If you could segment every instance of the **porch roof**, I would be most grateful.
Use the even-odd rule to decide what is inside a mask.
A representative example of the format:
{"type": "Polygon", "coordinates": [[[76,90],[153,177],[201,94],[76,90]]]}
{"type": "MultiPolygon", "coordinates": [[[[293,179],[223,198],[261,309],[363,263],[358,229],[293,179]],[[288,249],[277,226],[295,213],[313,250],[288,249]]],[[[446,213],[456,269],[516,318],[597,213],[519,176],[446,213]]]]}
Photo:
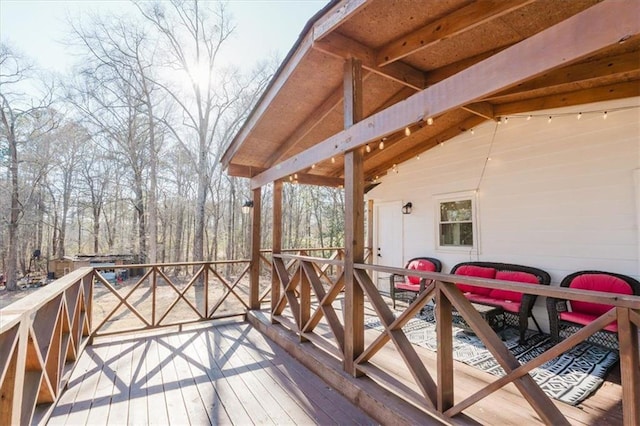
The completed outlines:
{"type": "Polygon", "coordinates": [[[640,95],[640,3],[588,0],[565,2],[551,0],[517,0],[511,1],[423,0],[418,8],[414,0],[343,0],[331,2],[311,19],[239,132],[223,154],[222,163],[231,175],[252,178],[252,188],[297,174],[298,182],[336,186],[342,183],[343,171],[342,153],[369,143],[371,151],[364,154],[364,177],[368,182],[382,175],[395,164],[409,159],[484,122],[506,115],[640,95]],[[362,121],[345,131],[343,96],[344,63],[347,58],[355,58],[362,62],[362,121]],[[385,149],[377,149],[382,140],[385,149]]]}

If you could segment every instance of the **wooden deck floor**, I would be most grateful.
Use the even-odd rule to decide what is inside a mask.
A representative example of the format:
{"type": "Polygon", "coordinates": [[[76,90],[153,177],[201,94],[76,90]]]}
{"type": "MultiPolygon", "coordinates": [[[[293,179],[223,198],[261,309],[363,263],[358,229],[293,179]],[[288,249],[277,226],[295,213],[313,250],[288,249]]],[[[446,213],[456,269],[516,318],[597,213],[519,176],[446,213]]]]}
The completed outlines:
{"type": "MultiPolygon", "coordinates": [[[[545,424],[524,399],[515,386],[510,384],[484,399],[465,411],[465,415],[450,419],[451,423],[462,424],[513,425],[522,425],[545,424]]],[[[622,424],[622,391],[620,383],[619,362],[609,374],[601,387],[592,395],[576,407],[559,402],[555,402],[572,425],[605,425],[622,424]]],[[[398,359],[398,353],[392,343],[388,342],[370,361],[371,368],[366,372],[373,380],[383,385],[391,385],[401,390],[397,394],[402,400],[413,403],[417,407],[423,406],[421,394],[405,364],[398,359]]],[[[454,372],[456,387],[456,402],[462,400],[473,392],[494,381],[496,377],[468,365],[454,361],[454,372]]],[[[437,370],[435,353],[421,347],[416,347],[416,351],[428,370],[433,374],[437,370]]],[[[268,313],[255,313],[249,316],[255,319],[254,324],[262,323],[266,329],[283,327],[269,324],[268,313]]],[[[333,340],[333,335],[325,322],[321,321],[315,332],[329,340],[333,340]]],[[[365,334],[366,345],[372,343],[378,332],[368,329],[365,334]]],[[[364,314],[374,316],[374,311],[366,305],[364,314]]],[[[367,385],[363,385],[363,392],[369,392],[367,385]]],[[[300,355],[308,358],[311,354],[305,353],[300,355]]],[[[284,315],[293,320],[286,310],[284,315]]],[[[301,350],[308,352],[307,345],[301,350]]]]}
{"type": "Polygon", "coordinates": [[[68,387],[53,410],[48,424],[158,424],[167,425],[240,424],[375,424],[372,419],[295,360],[282,349],[247,323],[232,322],[214,327],[199,327],[177,333],[129,337],[99,341],[86,349],[70,379],[68,387]]]}

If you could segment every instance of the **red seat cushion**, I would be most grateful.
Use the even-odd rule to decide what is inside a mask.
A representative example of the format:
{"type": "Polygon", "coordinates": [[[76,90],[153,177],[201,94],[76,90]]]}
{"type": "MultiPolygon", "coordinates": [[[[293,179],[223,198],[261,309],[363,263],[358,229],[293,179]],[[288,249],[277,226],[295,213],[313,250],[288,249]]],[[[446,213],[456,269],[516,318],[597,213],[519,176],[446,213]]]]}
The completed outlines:
{"type": "Polygon", "coordinates": [[[414,284],[403,282],[399,282],[395,284],[395,288],[407,291],[418,292],[420,291],[420,285],[418,284],[414,284]]]}
{"type": "MultiPolygon", "coordinates": [[[[595,315],[588,314],[577,312],[560,312],[559,316],[561,320],[583,325],[587,325],[598,317],[595,315]]],[[[614,321],[603,329],[611,332],[618,332],[617,323],[614,321]]]]}
{"type": "MultiPolygon", "coordinates": [[[[500,280],[511,281],[533,284],[539,284],[538,278],[533,274],[515,271],[498,271],[495,278],[500,280]]],[[[521,302],[523,293],[508,290],[498,289],[492,289],[489,294],[490,297],[501,300],[516,302],[521,302]]]]}
{"type": "MultiPolygon", "coordinates": [[[[407,269],[419,270],[423,271],[436,272],[436,266],[431,262],[427,260],[423,259],[412,260],[407,266],[407,269]]],[[[407,276],[407,284],[417,284],[419,285],[421,278],[416,276],[407,276]]]]}
{"type": "MultiPolygon", "coordinates": [[[[572,280],[569,286],[570,288],[577,289],[632,295],[633,291],[631,287],[627,282],[620,278],[606,274],[583,274],[576,277],[572,280]]],[[[571,310],[575,313],[579,313],[588,314],[594,317],[600,316],[610,310],[614,306],[610,305],[579,301],[571,301],[571,310]]]]}
{"type": "Polygon", "coordinates": [[[470,293],[466,293],[465,296],[470,302],[479,304],[496,306],[502,307],[506,311],[515,313],[519,313],[521,302],[513,302],[481,295],[470,293]]]}
{"type": "MultiPolygon", "coordinates": [[[[496,269],[471,265],[464,265],[456,269],[455,273],[456,275],[469,276],[473,277],[494,279],[496,275],[496,269]]],[[[473,293],[488,296],[491,290],[490,288],[478,287],[457,283],[456,286],[464,293],[473,293]]]]}

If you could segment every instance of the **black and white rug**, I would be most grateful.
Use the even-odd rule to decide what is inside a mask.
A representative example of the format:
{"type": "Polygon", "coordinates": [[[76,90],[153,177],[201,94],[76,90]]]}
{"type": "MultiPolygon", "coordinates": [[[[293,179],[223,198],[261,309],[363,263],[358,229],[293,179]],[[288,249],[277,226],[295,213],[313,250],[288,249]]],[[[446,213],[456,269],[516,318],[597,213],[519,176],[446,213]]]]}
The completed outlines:
{"type": "MultiPolygon", "coordinates": [[[[548,396],[572,405],[577,405],[598,389],[610,369],[619,359],[618,353],[587,342],[583,342],[570,350],[529,373],[548,396]]],[[[454,359],[498,376],[506,374],[478,337],[454,327],[453,352],[454,359]]],[[[523,364],[536,357],[553,346],[548,335],[542,334],[529,330],[526,345],[518,345],[519,336],[516,328],[508,327],[500,333],[505,345],[517,358],[523,364]]],[[[432,310],[428,307],[422,313],[409,321],[402,329],[412,343],[435,352],[437,348],[435,323],[432,310]]],[[[375,319],[367,322],[366,327],[383,330],[379,320],[375,319]]]]}

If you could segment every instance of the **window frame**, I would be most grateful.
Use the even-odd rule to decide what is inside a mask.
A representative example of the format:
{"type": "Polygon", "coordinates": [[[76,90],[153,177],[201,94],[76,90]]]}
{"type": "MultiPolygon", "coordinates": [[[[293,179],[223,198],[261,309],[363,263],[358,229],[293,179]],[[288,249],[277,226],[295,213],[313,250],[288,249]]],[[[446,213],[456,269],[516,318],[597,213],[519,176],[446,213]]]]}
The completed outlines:
{"type": "Polygon", "coordinates": [[[479,254],[479,236],[478,203],[477,191],[473,190],[448,193],[434,195],[434,205],[435,247],[436,251],[441,252],[464,253],[479,254]],[[469,246],[455,245],[441,245],[441,225],[444,223],[452,223],[441,221],[441,204],[449,202],[456,202],[460,201],[471,201],[471,220],[473,244],[469,246]]]}

